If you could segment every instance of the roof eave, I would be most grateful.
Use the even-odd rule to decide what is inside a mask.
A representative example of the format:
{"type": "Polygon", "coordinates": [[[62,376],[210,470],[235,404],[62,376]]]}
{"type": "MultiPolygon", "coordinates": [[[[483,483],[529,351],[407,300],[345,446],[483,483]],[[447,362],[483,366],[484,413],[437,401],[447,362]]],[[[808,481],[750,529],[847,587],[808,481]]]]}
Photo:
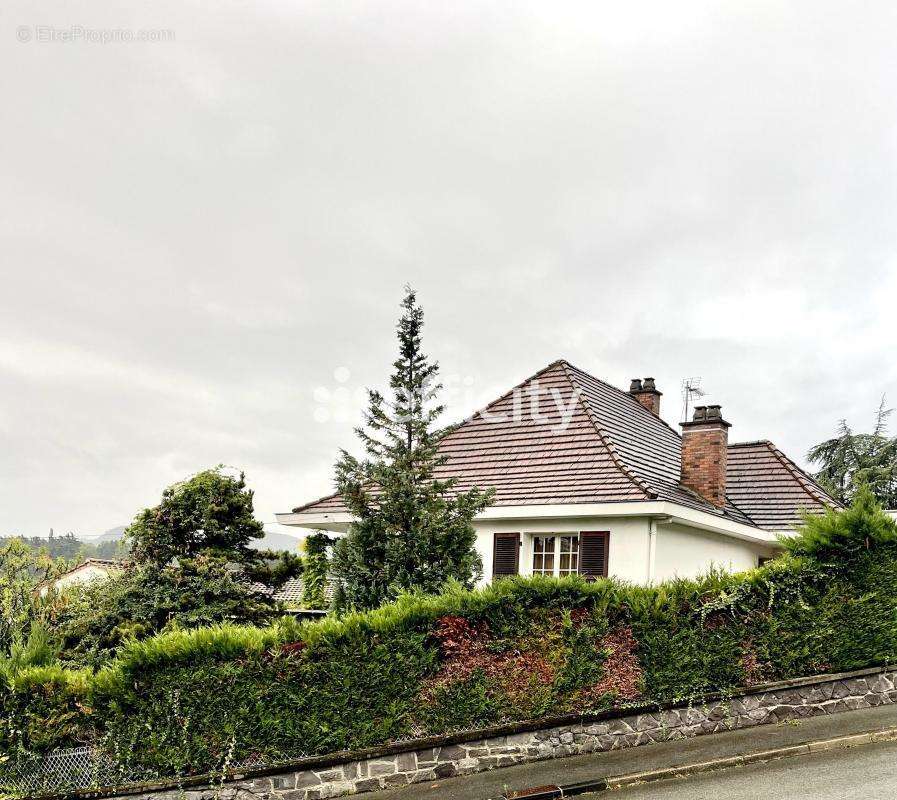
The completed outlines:
{"type": "MultiPolygon", "coordinates": [[[[567,519],[573,517],[599,517],[614,518],[643,517],[664,518],[704,530],[744,540],[775,546],[778,541],[774,533],[721,516],[668,501],[648,500],[596,503],[576,503],[533,505],[511,505],[491,506],[477,516],[477,520],[487,521],[541,519],[567,519]]],[[[346,512],[310,512],[277,514],[277,519],[281,524],[344,533],[352,522],[352,515],[346,512]]]]}

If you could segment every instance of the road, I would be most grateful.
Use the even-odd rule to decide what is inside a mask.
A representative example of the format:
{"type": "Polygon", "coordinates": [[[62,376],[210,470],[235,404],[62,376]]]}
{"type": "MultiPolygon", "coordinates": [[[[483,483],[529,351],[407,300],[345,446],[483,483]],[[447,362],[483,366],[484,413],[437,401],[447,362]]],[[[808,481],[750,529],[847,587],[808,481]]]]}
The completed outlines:
{"type": "MultiPolygon", "coordinates": [[[[755,764],[687,778],[650,784],[613,793],[614,800],[892,800],[897,797],[897,770],[895,766],[897,743],[891,742],[789,758],[763,764],[755,764]]],[[[582,795],[591,800],[608,800],[608,793],[582,795]]]]}

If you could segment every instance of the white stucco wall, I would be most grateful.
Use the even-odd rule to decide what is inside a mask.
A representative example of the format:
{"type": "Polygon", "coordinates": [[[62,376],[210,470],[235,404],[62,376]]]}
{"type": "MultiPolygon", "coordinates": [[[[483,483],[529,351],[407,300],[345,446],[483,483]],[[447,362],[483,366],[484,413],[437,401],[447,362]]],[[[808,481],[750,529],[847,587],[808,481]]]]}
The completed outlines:
{"type": "Polygon", "coordinates": [[[657,531],[655,565],[655,582],[677,577],[694,577],[715,565],[733,572],[756,568],[759,558],[775,555],[776,550],[760,543],[749,542],[723,535],[710,533],[676,524],[658,524],[657,531]]]}
{"type": "MultiPolygon", "coordinates": [[[[558,520],[541,519],[502,521],[476,520],[474,524],[477,531],[477,549],[483,561],[483,577],[480,584],[490,583],[492,577],[493,535],[497,532],[517,532],[521,534],[520,575],[529,575],[532,571],[532,535],[547,534],[574,534],[583,531],[610,531],[608,563],[608,575],[635,583],[646,584],[650,581],[650,520],[646,517],[615,518],[605,517],[583,517],[558,520]]],[[[675,577],[692,577],[707,571],[713,564],[731,571],[743,571],[757,566],[759,557],[775,556],[775,549],[760,543],[749,542],[721,534],[707,532],[680,524],[656,523],[653,581],[657,582],[675,577]]]]}
{"type": "Polygon", "coordinates": [[[477,534],[477,549],[483,561],[483,584],[491,582],[494,532],[517,532],[521,533],[520,574],[529,575],[532,571],[532,536],[543,534],[577,534],[582,531],[610,531],[608,560],[609,574],[625,580],[642,583],[647,582],[648,568],[649,522],[647,518],[604,518],[584,517],[559,520],[522,520],[502,521],[476,520],[474,524],[477,534]]]}

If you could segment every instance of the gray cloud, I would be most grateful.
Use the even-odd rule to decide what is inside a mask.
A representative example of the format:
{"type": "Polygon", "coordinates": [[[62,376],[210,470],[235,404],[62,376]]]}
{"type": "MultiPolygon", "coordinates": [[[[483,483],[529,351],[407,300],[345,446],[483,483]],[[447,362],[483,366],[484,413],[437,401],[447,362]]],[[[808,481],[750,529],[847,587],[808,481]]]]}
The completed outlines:
{"type": "Polygon", "coordinates": [[[360,385],[383,385],[393,356],[392,332],[403,283],[414,283],[428,314],[427,347],[455,381],[450,416],[455,419],[561,356],[623,387],[633,375],[653,374],[664,393],[665,417],[678,420],[680,379],[697,374],[732,422],[734,439],[769,437],[798,459],[844,415],[865,426],[883,391],[897,400],[893,299],[897,294],[897,170],[894,96],[896,8],[891,4],[791,3],[608,4],[344,2],[205,5],[161,2],[126,10],[107,2],[52,2],[39,7],[13,1],[0,16],[0,76],[4,109],[0,171],[0,532],[97,531],[128,519],[170,482],[220,461],[246,468],[263,518],[328,491],[336,448],[351,444],[360,385]],[[18,43],[18,26],[173,29],[175,41],[154,43],[18,43]]]}

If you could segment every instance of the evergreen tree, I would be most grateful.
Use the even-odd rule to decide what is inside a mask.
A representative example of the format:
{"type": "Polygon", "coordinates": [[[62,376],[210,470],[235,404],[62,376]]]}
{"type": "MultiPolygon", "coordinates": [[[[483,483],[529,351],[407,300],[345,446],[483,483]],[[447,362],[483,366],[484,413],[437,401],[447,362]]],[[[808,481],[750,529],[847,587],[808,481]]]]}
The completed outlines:
{"type": "Polygon", "coordinates": [[[135,562],[164,565],[176,558],[188,558],[200,555],[214,555],[242,562],[252,561],[255,557],[249,547],[250,543],[265,536],[263,526],[253,515],[253,492],[247,488],[244,473],[237,477],[228,474],[219,466],[198,473],[165,489],[159,505],[140,512],[124,534],[132,545],[132,557],[135,562]]]}
{"type": "Polygon", "coordinates": [[[876,422],[871,433],[855,433],[845,420],[841,420],[836,436],[813,447],[806,456],[811,463],[818,463],[822,467],[813,476],[831,495],[841,502],[850,505],[862,486],[868,486],[877,501],[885,508],[897,508],[897,439],[887,436],[887,422],[892,410],[885,407],[885,401],[883,397],[876,415],[876,422]]]}
{"type": "Polygon", "coordinates": [[[334,573],[339,582],[338,605],[360,609],[375,607],[405,591],[439,592],[449,579],[471,586],[481,573],[481,562],[475,551],[474,517],[490,504],[493,492],[475,489],[454,493],[455,479],[435,479],[435,470],[447,461],[437,450],[441,432],[435,424],[445,408],[436,401],[442,387],[436,380],[439,365],[429,362],[420,345],[424,317],[413,290],[406,287],[402,316],[398,324],[399,356],[394,365],[388,401],[379,391],[370,389],[364,427],[355,429],[367,456],[359,460],[343,450],[336,466],[336,486],[354,519],[347,536],[337,543],[334,554],[334,573]]]}
{"type": "Polygon", "coordinates": [[[316,532],[306,538],[302,577],[303,581],[302,601],[304,608],[317,609],[325,609],[327,605],[326,592],[330,568],[328,549],[333,543],[333,539],[323,532],[316,532]]]}

